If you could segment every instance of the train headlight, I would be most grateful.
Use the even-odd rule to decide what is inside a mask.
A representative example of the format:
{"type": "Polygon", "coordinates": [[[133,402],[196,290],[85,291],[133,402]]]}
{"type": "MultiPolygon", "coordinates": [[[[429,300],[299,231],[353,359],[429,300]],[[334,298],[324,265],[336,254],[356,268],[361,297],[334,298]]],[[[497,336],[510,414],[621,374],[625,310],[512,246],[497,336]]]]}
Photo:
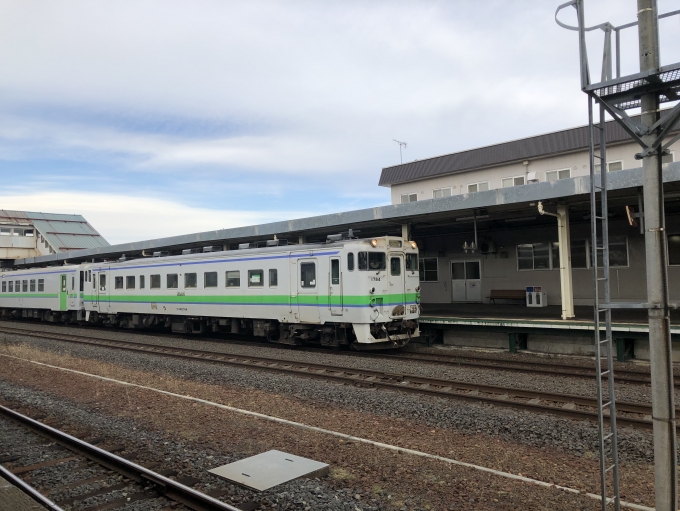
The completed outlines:
{"type": "Polygon", "coordinates": [[[411,241],[410,244],[412,249],[416,249],[417,247],[417,243],[415,241],[411,241]]]}
{"type": "Polygon", "coordinates": [[[378,240],[376,239],[372,239],[371,242],[372,247],[376,248],[378,244],[378,240]]]}

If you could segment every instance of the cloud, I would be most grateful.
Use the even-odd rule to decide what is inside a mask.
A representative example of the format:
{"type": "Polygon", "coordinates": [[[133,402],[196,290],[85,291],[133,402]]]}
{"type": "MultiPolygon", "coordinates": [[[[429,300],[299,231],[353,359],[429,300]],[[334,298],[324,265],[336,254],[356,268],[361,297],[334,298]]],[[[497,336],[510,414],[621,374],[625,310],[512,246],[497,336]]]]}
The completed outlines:
{"type": "Polygon", "coordinates": [[[43,193],[8,195],[0,195],[0,203],[4,209],[55,213],[80,214],[111,244],[115,244],[227,228],[312,216],[315,212],[297,211],[275,212],[271,211],[263,212],[222,209],[221,210],[187,206],[176,202],[154,198],[134,197],[122,195],[94,193],[49,192],[43,193]]]}

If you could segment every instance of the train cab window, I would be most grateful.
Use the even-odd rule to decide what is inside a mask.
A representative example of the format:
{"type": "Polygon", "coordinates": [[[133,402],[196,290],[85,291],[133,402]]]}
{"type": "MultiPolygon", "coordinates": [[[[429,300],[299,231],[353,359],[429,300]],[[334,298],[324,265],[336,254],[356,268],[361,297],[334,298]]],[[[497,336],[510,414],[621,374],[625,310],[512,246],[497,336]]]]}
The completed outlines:
{"type": "Polygon", "coordinates": [[[406,270],[417,271],[418,269],[418,258],[417,254],[406,254],[405,267],[406,270]]]}
{"type": "Polygon", "coordinates": [[[26,293],[27,291],[28,293],[28,280],[23,280],[22,283],[22,292],[26,293]]]}
{"type": "Polygon", "coordinates": [[[204,275],[204,288],[218,287],[218,273],[216,272],[205,272],[204,275]]]}
{"type": "Polygon", "coordinates": [[[187,288],[196,288],[197,286],[197,274],[195,273],[187,273],[185,274],[185,278],[184,287],[187,288]]]}
{"type": "Polygon", "coordinates": [[[2,281],[1,288],[1,292],[5,293],[7,290],[7,283],[6,281],[2,281]]]}
{"type": "Polygon", "coordinates": [[[277,287],[278,283],[278,273],[277,269],[270,269],[269,272],[269,287],[277,287]]]}
{"type": "Polygon", "coordinates": [[[390,258],[390,271],[392,276],[397,276],[401,275],[401,259],[398,257],[394,257],[390,258]]]}
{"type": "Polygon", "coordinates": [[[331,285],[339,285],[340,281],[340,259],[331,259],[331,285]]]}
{"type": "Polygon", "coordinates": [[[226,274],[226,287],[240,287],[240,271],[236,270],[238,271],[227,271],[226,274]]]}
{"type": "Polygon", "coordinates": [[[353,271],[354,269],[354,253],[348,253],[347,256],[347,267],[348,271],[353,271]]]}
{"type": "Polygon", "coordinates": [[[150,288],[153,289],[159,289],[161,286],[161,276],[159,275],[151,275],[150,278],[150,288]]]}
{"type": "Polygon", "coordinates": [[[135,289],[136,287],[135,276],[126,276],[126,289],[135,289]]]}
{"type": "Polygon", "coordinates": [[[115,277],[114,280],[114,288],[117,289],[123,289],[123,277],[121,276],[119,277],[115,277]]]}
{"type": "Polygon", "coordinates": [[[359,252],[358,255],[358,269],[361,270],[367,270],[368,268],[368,253],[366,252],[359,252]]]}
{"type": "Polygon", "coordinates": [[[30,292],[35,292],[36,290],[36,283],[35,279],[31,279],[33,280],[30,280],[29,289],[30,292]]]}
{"type": "Polygon", "coordinates": [[[358,269],[361,270],[380,271],[386,269],[386,254],[382,252],[358,252],[358,269]]]}
{"type": "Polygon", "coordinates": [[[315,263],[306,262],[308,263],[300,263],[301,285],[302,288],[314,288],[316,285],[316,267],[315,263]]]}
{"type": "Polygon", "coordinates": [[[44,292],[44,279],[38,279],[38,292],[44,292]]]}
{"type": "Polygon", "coordinates": [[[80,291],[83,292],[84,290],[84,282],[87,276],[87,272],[85,271],[80,271],[79,275],[80,277],[80,291]]]}
{"type": "Polygon", "coordinates": [[[262,287],[264,284],[264,274],[263,270],[248,270],[248,287],[262,287]]]}
{"type": "Polygon", "coordinates": [[[104,274],[100,274],[99,279],[100,292],[101,291],[106,291],[106,275],[104,274]]]}
{"type": "Polygon", "coordinates": [[[139,278],[139,287],[140,289],[144,289],[145,287],[145,276],[143,275],[142,274],[139,278]]]}
{"type": "Polygon", "coordinates": [[[168,274],[167,277],[167,289],[177,289],[178,287],[178,274],[168,274]]]}
{"type": "Polygon", "coordinates": [[[13,281],[8,281],[8,292],[12,292],[14,291],[13,284],[14,284],[13,281]]]}

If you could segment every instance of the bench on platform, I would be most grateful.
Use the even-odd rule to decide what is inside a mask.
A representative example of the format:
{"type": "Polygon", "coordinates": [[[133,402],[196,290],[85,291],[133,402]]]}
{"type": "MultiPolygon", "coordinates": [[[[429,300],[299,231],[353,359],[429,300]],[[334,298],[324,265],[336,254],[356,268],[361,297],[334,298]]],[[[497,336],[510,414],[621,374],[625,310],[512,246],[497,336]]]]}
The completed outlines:
{"type": "Polygon", "coordinates": [[[515,300],[520,300],[525,303],[526,299],[526,290],[515,290],[501,289],[499,290],[491,290],[488,298],[490,303],[493,301],[494,304],[496,299],[515,300]]]}

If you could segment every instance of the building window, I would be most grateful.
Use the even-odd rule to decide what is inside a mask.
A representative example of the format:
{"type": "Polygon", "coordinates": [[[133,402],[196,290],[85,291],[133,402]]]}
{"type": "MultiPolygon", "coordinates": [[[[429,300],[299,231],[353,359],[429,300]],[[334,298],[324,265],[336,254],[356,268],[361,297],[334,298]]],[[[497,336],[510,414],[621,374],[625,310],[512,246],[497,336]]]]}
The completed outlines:
{"type": "Polygon", "coordinates": [[[278,283],[278,273],[277,269],[270,269],[269,272],[269,287],[277,287],[278,283]]]}
{"type": "Polygon", "coordinates": [[[38,279],[38,292],[43,292],[44,290],[44,279],[38,279]]]}
{"type": "Polygon", "coordinates": [[[662,164],[666,164],[674,162],[674,152],[670,152],[672,153],[662,155],[662,164]]]}
{"type": "Polygon", "coordinates": [[[143,275],[142,274],[139,278],[139,287],[140,289],[144,289],[145,287],[145,276],[143,275]]]}
{"type": "Polygon", "coordinates": [[[11,229],[9,228],[0,228],[0,236],[10,236],[11,234],[11,229]]]}
{"type": "Polygon", "coordinates": [[[401,197],[401,203],[404,204],[402,203],[416,202],[417,200],[417,196],[416,192],[411,194],[402,194],[401,197]]]}
{"type": "Polygon", "coordinates": [[[30,279],[30,289],[29,287],[30,292],[35,292],[36,290],[36,282],[33,278],[31,281],[30,279]]]}
{"type": "Polygon", "coordinates": [[[126,289],[135,289],[136,285],[135,284],[135,276],[127,276],[126,279],[126,289]]]}
{"type": "Polygon", "coordinates": [[[518,244],[517,248],[518,270],[542,270],[555,268],[559,267],[558,243],[534,243],[532,244],[518,244]]]}
{"type": "Polygon", "coordinates": [[[177,289],[178,287],[178,274],[167,274],[166,279],[167,289],[177,289]]]}
{"type": "MultiPolygon", "coordinates": [[[[609,237],[609,263],[610,267],[628,267],[628,258],[627,237],[609,237]]],[[[598,250],[597,258],[598,262],[598,267],[603,267],[602,251],[598,250]]]]}
{"type": "Polygon", "coordinates": [[[150,288],[153,289],[159,289],[161,286],[161,276],[159,275],[151,275],[150,278],[150,288]]]}
{"type": "MultiPolygon", "coordinates": [[[[607,171],[610,172],[621,170],[623,169],[623,162],[621,161],[613,161],[607,163],[607,171]]],[[[601,171],[601,165],[596,163],[595,168],[595,173],[600,173],[601,171]]]]}
{"type": "Polygon", "coordinates": [[[545,178],[546,182],[556,181],[557,180],[566,179],[571,177],[571,169],[562,169],[560,170],[545,171],[545,178]]]}
{"type": "Polygon", "coordinates": [[[433,198],[437,198],[450,197],[452,194],[452,189],[453,188],[449,187],[448,188],[444,188],[436,189],[433,190],[433,198]]]}
{"type": "Polygon", "coordinates": [[[590,267],[590,245],[589,240],[571,240],[571,263],[573,269],[586,269],[590,267]]]}
{"type": "Polygon", "coordinates": [[[421,282],[438,282],[438,258],[421,258],[419,262],[419,278],[421,282]]]}
{"type": "Polygon", "coordinates": [[[315,263],[301,263],[300,267],[301,281],[301,288],[313,288],[316,286],[315,273],[315,263]]]}
{"type": "Polygon", "coordinates": [[[489,190],[489,183],[490,182],[486,181],[485,182],[481,182],[469,184],[467,185],[468,193],[473,193],[481,191],[485,191],[489,190]]]}
{"type": "Polygon", "coordinates": [[[354,253],[348,253],[347,258],[347,267],[348,271],[353,271],[354,269],[354,253]]]}
{"type": "Polygon", "coordinates": [[[263,270],[248,270],[248,287],[262,287],[264,284],[264,274],[263,270]]]}
{"type": "Polygon", "coordinates": [[[187,288],[197,288],[197,274],[195,273],[187,273],[183,276],[185,276],[185,280],[184,287],[187,288]]]}
{"type": "Polygon", "coordinates": [[[516,186],[524,185],[525,183],[525,177],[523,174],[522,176],[518,176],[505,178],[502,179],[502,187],[505,188],[516,186]]]}
{"type": "Polygon", "coordinates": [[[240,287],[240,271],[236,270],[238,271],[227,271],[226,274],[226,287],[240,287]]]}
{"type": "Polygon", "coordinates": [[[117,289],[123,289],[123,278],[122,276],[120,277],[115,277],[114,280],[114,288],[117,289]]]}
{"type": "Polygon", "coordinates": [[[25,229],[23,234],[27,237],[34,237],[34,230],[32,229],[25,229]]]}
{"type": "Polygon", "coordinates": [[[208,272],[204,273],[204,287],[206,288],[217,287],[218,285],[218,273],[216,272],[208,272]]]}

